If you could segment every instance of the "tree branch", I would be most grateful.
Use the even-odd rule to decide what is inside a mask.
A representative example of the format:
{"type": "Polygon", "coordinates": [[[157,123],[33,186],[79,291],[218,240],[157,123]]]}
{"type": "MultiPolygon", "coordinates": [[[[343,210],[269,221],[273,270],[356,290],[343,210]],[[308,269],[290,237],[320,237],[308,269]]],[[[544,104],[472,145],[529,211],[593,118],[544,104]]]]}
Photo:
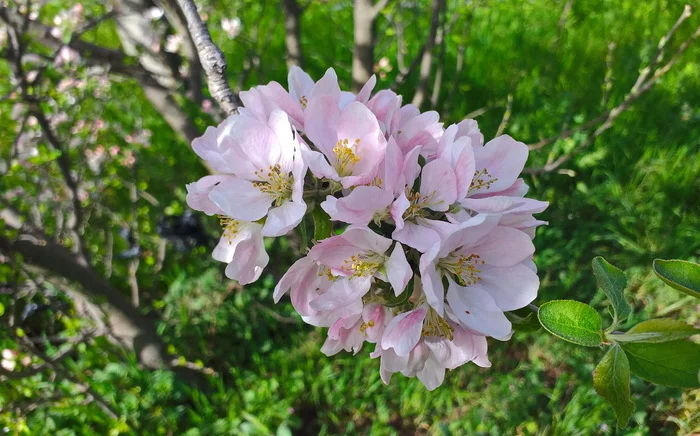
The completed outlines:
{"type": "Polygon", "coordinates": [[[374,63],[375,27],[375,18],[373,0],[354,0],[353,7],[353,19],[354,41],[352,71],[353,88],[357,91],[367,82],[373,73],[374,63]]]}
{"type": "Polygon", "coordinates": [[[285,33],[285,42],[287,57],[287,67],[297,66],[303,67],[303,55],[301,43],[301,16],[302,10],[299,6],[296,0],[281,0],[281,4],[284,15],[285,33]]]}
{"type": "Polygon", "coordinates": [[[433,0],[431,8],[431,23],[428,36],[422,54],[421,64],[419,75],[419,81],[412,102],[413,105],[420,107],[425,99],[427,94],[427,89],[432,67],[432,51],[436,44],[437,35],[442,13],[445,7],[445,0],[433,0]]]}
{"type": "Polygon", "coordinates": [[[619,105],[603,113],[579,127],[562,131],[559,135],[541,140],[528,146],[530,150],[538,150],[557,141],[566,139],[580,132],[585,132],[595,128],[588,138],[572,151],[548,162],[541,168],[526,168],[525,173],[536,174],[554,171],[582,150],[592,143],[595,139],[612,126],[613,122],[625,111],[629,108],[631,104],[645,93],[676,64],[680,57],[700,35],[700,27],[698,27],[692,35],[680,45],[670,60],[661,67],[655,70],[653,75],[649,77],[661,58],[668,42],[677,29],[691,14],[691,9],[687,4],[681,15],[665,36],[660,39],[656,52],[648,66],[642,69],[635,83],[619,105]]]}
{"type": "Polygon", "coordinates": [[[232,115],[237,113],[237,109],[241,105],[237,97],[232,92],[225,74],[227,65],[224,55],[220,50],[213,42],[209,32],[198,13],[196,6],[192,0],[177,0],[178,3],[185,17],[189,30],[197,49],[202,66],[208,78],[208,85],[210,93],[228,115],[232,115]]]}

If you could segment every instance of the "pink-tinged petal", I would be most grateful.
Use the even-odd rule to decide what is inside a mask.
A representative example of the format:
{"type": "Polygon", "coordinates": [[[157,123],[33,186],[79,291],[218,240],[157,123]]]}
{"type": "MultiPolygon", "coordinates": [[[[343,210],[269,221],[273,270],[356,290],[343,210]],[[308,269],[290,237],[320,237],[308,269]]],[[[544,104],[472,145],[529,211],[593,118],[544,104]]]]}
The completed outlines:
{"type": "Polygon", "coordinates": [[[317,269],[313,261],[308,257],[303,257],[295,262],[282,277],[277,284],[273,293],[273,301],[276,303],[291,289],[294,284],[299,282],[306,275],[308,271],[317,269]]]}
{"type": "Polygon", "coordinates": [[[331,196],[327,197],[326,201],[322,202],[321,206],[329,215],[332,220],[344,222],[349,224],[366,225],[373,219],[375,214],[387,210],[393,200],[392,194],[376,186],[358,186],[348,195],[339,199],[331,196]]]}
{"type": "Polygon", "coordinates": [[[405,368],[400,372],[407,377],[414,377],[424,368],[426,360],[430,357],[430,351],[422,339],[410,352],[408,356],[409,358],[405,368]]]}
{"type": "Polygon", "coordinates": [[[268,125],[268,118],[263,121],[255,118],[239,115],[231,122],[222,127],[221,132],[218,137],[219,149],[228,151],[226,158],[232,173],[243,179],[250,180],[259,180],[256,171],[263,169],[267,170],[270,165],[278,164],[281,154],[281,146],[276,135],[268,125]]]}
{"type": "Polygon", "coordinates": [[[367,227],[359,226],[349,226],[341,236],[342,238],[361,250],[367,252],[371,252],[380,254],[384,254],[390,247],[393,241],[376,233],[367,227]]]}
{"type": "Polygon", "coordinates": [[[421,225],[410,222],[405,222],[403,228],[399,229],[397,228],[392,234],[393,239],[417,250],[422,253],[425,252],[435,245],[440,243],[440,234],[434,229],[421,225]]]}
{"type": "Polygon", "coordinates": [[[299,203],[291,201],[287,201],[280,206],[271,208],[268,212],[266,221],[262,231],[263,235],[272,237],[285,235],[300,223],[306,211],[307,207],[303,202],[299,203]]]}
{"type": "MultiPolygon", "coordinates": [[[[413,187],[415,181],[418,177],[421,171],[421,167],[418,161],[420,156],[421,146],[416,146],[405,154],[402,172],[404,177],[404,183],[411,188],[413,187]]],[[[403,188],[401,187],[397,187],[398,189],[403,188]]]]}
{"type": "Polygon", "coordinates": [[[381,347],[385,350],[392,348],[398,356],[406,356],[416,345],[420,339],[424,320],[428,309],[424,307],[397,315],[386,327],[381,343],[381,347]]]}
{"type": "Polygon", "coordinates": [[[481,367],[491,367],[491,363],[488,358],[487,351],[487,341],[485,337],[477,335],[473,337],[474,345],[474,352],[475,356],[472,360],[475,364],[481,367]]]}
{"type": "Polygon", "coordinates": [[[444,304],[445,292],[441,273],[437,271],[436,266],[437,254],[441,248],[436,244],[422,255],[419,262],[419,269],[426,301],[436,312],[439,316],[443,316],[444,312],[444,304]]]}
{"type": "Polygon", "coordinates": [[[479,188],[473,189],[472,195],[479,194],[485,194],[489,192],[496,192],[504,190],[512,186],[522,171],[528,156],[528,150],[527,145],[516,141],[509,136],[505,135],[491,140],[483,147],[474,147],[474,154],[477,172],[483,169],[487,169],[493,182],[490,185],[479,188]]]}
{"type": "Polygon", "coordinates": [[[442,159],[438,159],[426,164],[423,168],[421,174],[421,179],[420,194],[422,199],[426,199],[427,207],[436,211],[447,211],[452,204],[457,200],[457,190],[456,177],[450,163],[442,159]]]}
{"type": "Polygon", "coordinates": [[[466,119],[458,123],[458,126],[457,138],[467,136],[465,137],[469,137],[472,147],[482,147],[484,143],[484,138],[480,131],[478,127],[477,121],[472,119],[466,119]]]}
{"type": "Polygon", "coordinates": [[[502,226],[498,226],[491,232],[484,239],[473,251],[478,254],[485,263],[490,266],[502,267],[514,265],[530,257],[534,252],[534,246],[529,236],[518,230],[508,227],[502,226]]]}
{"type": "Polygon", "coordinates": [[[256,221],[264,217],[267,213],[272,202],[272,198],[267,194],[263,193],[250,182],[236,177],[229,177],[212,189],[209,195],[210,200],[222,210],[226,215],[239,220],[250,221],[256,221]]]}
{"type": "Polygon", "coordinates": [[[464,147],[464,148],[457,158],[454,167],[454,172],[456,176],[457,194],[456,196],[458,200],[466,197],[468,193],[470,185],[471,185],[475,171],[475,161],[472,149],[471,147],[464,147]]]}
{"type": "Polygon", "coordinates": [[[206,131],[201,137],[197,138],[192,141],[192,148],[197,155],[207,162],[210,167],[214,170],[223,173],[232,173],[228,158],[229,149],[220,149],[218,139],[220,133],[224,126],[234,121],[239,116],[235,115],[228,118],[217,127],[207,127],[206,131]]]}
{"type": "Polygon", "coordinates": [[[333,148],[335,147],[338,140],[338,135],[336,131],[336,127],[339,122],[341,113],[337,101],[330,96],[324,95],[317,98],[310,100],[305,112],[305,125],[304,130],[307,136],[316,148],[330,159],[334,156],[333,148]]]}
{"type": "Polygon", "coordinates": [[[424,146],[421,152],[430,154],[432,158],[437,152],[438,140],[442,133],[442,125],[439,121],[439,115],[436,111],[431,111],[416,115],[412,105],[408,105],[401,108],[401,120],[399,124],[399,130],[395,135],[398,144],[405,153],[418,145],[424,146]]]}
{"type": "Polygon", "coordinates": [[[346,276],[351,274],[346,271],[347,265],[347,261],[352,256],[362,254],[362,250],[345,239],[342,235],[328,237],[312,247],[307,256],[314,261],[329,267],[335,274],[346,276]]]}
{"type": "MultiPolygon", "coordinates": [[[[343,182],[345,188],[358,184],[370,183],[377,173],[379,165],[384,157],[387,144],[376,118],[366,106],[358,102],[352,102],[344,108],[336,126],[337,140],[348,140],[350,144],[355,144],[354,153],[359,160],[350,167],[350,175],[359,178],[350,184],[343,182]]],[[[334,142],[331,147],[335,146],[334,142]]]]}
{"type": "Polygon", "coordinates": [[[394,373],[403,371],[408,364],[409,356],[398,356],[392,349],[382,350],[378,345],[377,350],[381,350],[380,375],[382,380],[385,384],[389,384],[392,374],[394,373]]]}
{"type": "Polygon", "coordinates": [[[338,279],[326,292],[310,302],[310,307],[317,311],[334,310],[351,303],[356,300],[361,299],[369,290],[371,282],[371,277],[359,277],[347,279],[338,279]]]}
{"type": "Polygon", "coordinates": [[[294,162],[294,156],[296,147],[292,127],[285,112],[278,110],[274,110],[270,116],[267,124],[276,137],[280,148],[280,155],[277,162],[280,166],[283,173],[288,173],[292,171],[294,162]]]}
{"type": "Polygon", "coordinates": [[[483,267],[479,276],[481,280],[479,284],[492,296],[498,307],[504,311],[512,311],[526,306],[536,298],[539,285],[539,279],[536,273],[532,271],[529,267],[523,263],[503,268],[491,268],[483,267]]]}
{"type": "Polygon", "coordinates": [[[370,78],[358,93],[355,100],[365,105],[368,103],[371,93],[375,86],[377,81],[376,76],[372,75],[370,78]]]}
{"type": "Polygon", "coordinates": [[[310,100],[323,96],[328,96],[338,101],[339,101],[341,95],[341,91],[338,83],[337,76],[333,68],[329,68],[324,75],[315,85],[312,91],[310,100]]]}
{"type": "Polygon", "coordinates": [[[395,223],[397,232],[403,229],[405,224],[403,219],[403,215],[409,207],[410,203],[405,194],[406,193],[401,193],[399,197],[393,203],[390,208],[390,214],[395,223]]]}
{"type": "Polygon", "coordinates": [[[341,110],[345,108],[349,103],[356,101],[356,96],[352,92],[346,91],[342,91],[341,94],[338,104],[338,105],[341,110]]]}
{"type": "Polygon", "coordinates": [[[489,336],[502,340],[509,337],[511,333],[511,324],[506,317],[503,312],[496,304],[491,295],[477,284],[466,287],[459,286],[453,280],[448,278],[449,284],[447,295],[447,300],[452,310],[459,320],[462,325],[480,333],[489,336]]]}
{"type": "Polygon", "coordinates": [[[443,383],[445,375],[445,368],[440,364],[431,356],[425,361],[423,369],[416,374],[417,378],[421,381],[428,391],[432,391],[439,387],[443,383]]]}
{"type": "Polygon", "coordinates": [[[209,175],[211,176],[206,176],[196,182],[192,183],[186,185],[187,192],[186,201],[189,207],[195,210],[202,211],[208,215],[223,214],[223,211],[209,199],[209,192],[218,184],[230,176],[225,175],[209,175]]]}
{"type": "Polygon", "coordinates": [[[476,357],[476,344],[482,336],[477,335],[461,327],[460,325],[450,322],[450,325],[454,328],[453,339],[448,345],[451,351],[447,359],[440,361],[446,369],[454,369],[472,360],[476,357]]]}
{"type": "Polygon", "coordinates": [[[260,232],[261,228],[260,224],[250,223],[241,223],[238,233],[230,240],[223,238],[215,249],[213,255],[215,259],[229,262],[225,272],[226,276],[231,279],[237,281],[242,285],[252,283],[258,279],[269,260],[269,258],[265,250],[263,239],[260,232]]]}
{"type": "Polygon", "coordinates": [[[394,290],[396,296],[400,295],[404,290],[413,275],[412,269],[406,258],[403,246],[397,241],[390,257],[385,262],[384,266],[388,280],[394,290]]]}
{"type": "Polygon", "coordinates": [[[394,195],[404,191],[404,187],[405,183],[402,176],[403,162],[403,154],[392,136],[387,143],[386,154],[385,153],[383,164],[380,169],[378,176],[382,182],[382,189],[392,194],[392,199],[393,201],[394,195]]]}
{"type": "Polygon", "coordinates": [[[490,195],[494,195],[514,197],[524,197],[527,193],[529,189],[528,185],[525,182],[522,178],[519,178],[508,188],[502,191],[489,193],[490,195]]]}
{"type": "Polygon", "coordinates": [[[505,213],[519,206],[521,198],[498,196],[492,196],[494,197],[476,198],[467,198],[461,201],[460,203],[464,208],[477,213],[505,213]]]}
{"type": "MultiPolygon", "coordinates": [[[[453,232],[443,237],[444,241],[442,245],[441,255],[446,255],[464,246],[464,251],[466,252],[486,238],[497,226],[499,221],[499,215],[479,214],[461,223],[455,227],[452,227],[453,232]]],[[[468,255],[472,253],[465,253],[468,255]]]]}
{"type": "Polygon", "coordinates": [[[289,92],[293,99],[297,101],[300,105],[305,106],[309,99],[315,83],[307,73],[297,66],[291,66],[288,75],[288,80],[289,92]]]}
{"type": "Polygon", "coordinates": [[[354,316],[348,317],[344,317],[337,320],[329,329],[328,333],[328,337],[334,339],[340,339],[344,334],[344,330],[348,330],[356,326],[359,327],[359,321],[361,321],[361,315],[359,314],[354,316]]]}
{"type": "Polygon", "coordinates": [[[402,98],[393,91],[389,90],[380,90],[367,102],[367,106],[374,114],[379,122],[382,131],[386,136],[396,131],[399,120],[399,114],[402,98]]]}
{"type": "Polygon", "coordinates": [[[308,166],[310,171],[315,177],[320,179],[325,178],[338,181],[340,178],[334,168],[329,164],[327,159],[322,153],[308,149],[307,147],[301,147],[303,159],[308,166]]]}
{"type": "Polygon", "coordinates": [[[380,342],[385,326],[386,310],[381,304],[367,304],[363,310],[362,315],[362,320],[364,323],[364,333],[368,342],[375,343],[380,342]]]}

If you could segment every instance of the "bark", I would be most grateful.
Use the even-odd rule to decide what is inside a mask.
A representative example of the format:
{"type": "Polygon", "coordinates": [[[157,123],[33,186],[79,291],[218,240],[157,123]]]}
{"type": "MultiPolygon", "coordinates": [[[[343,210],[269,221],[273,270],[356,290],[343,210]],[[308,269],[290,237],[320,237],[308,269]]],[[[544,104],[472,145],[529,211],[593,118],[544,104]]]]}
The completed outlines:
{"type": "Polygon", "coordinates": [[[20,217],[12,209],[2,209],[0,213],[0,218],[11,228],[17,230],[17,236],[13,241],[5,236],[0,236],[0,249],[7,255],[14,253],[22,254],[26,262],[49,272],[81,285],[73,290],[96,304],[100,305],[106,315],[105,323],[111,334],[121,344],[134,351],[143,365],[149,368],[162,368],[170,365],[165,345],[157,334],[154,323],[145,317],[124,298],[120,292],[94,270],[86,260],[53,241],[37,229],[22,224],[20,217]]]}
{"type": "Polygon", "coordinates": [[[415,106],[420,107],[426,98],[428,91],[428,84],[430,77],[432,65],[432,51],[435,46],[441,15],[445,7],[445,0],[433,0],[431,8],[431,23],[429,32],[422,55],[418,85],[412,102],[415,106]]]}
{"type": "Polygon", "coordinates": [[[284,13],[285,29],[285,43],[287,55],[287,67],[297,66],[303,67],[303,54],[301,44],[301,16],[302,10],[299,6],[296,0],[281,0],[281,5],[284,13]]]}
{"type": "Polygon", "coordinates": [[[373,74],[374,58],[375,24],[375,12],[373,0],[354,0],[353,16],[354,28],[354,43],[352,69],[352,73],[353,87],[357,93],[373,74]]]}
{"type": "Polygon", "coordinates": [[[238,99],[232,92],[227,79],[226,74],[227,63],[222,52],[213,42],[206,26],[199,15],[196,6],[192,0],[177,0],[187,22],[189,31],[197,49],[202,66],[207,76],[209,90],[213,98],[219,103],[221,107],[229,116],[237,113],[237,108],[241,105],[238,99]]]}

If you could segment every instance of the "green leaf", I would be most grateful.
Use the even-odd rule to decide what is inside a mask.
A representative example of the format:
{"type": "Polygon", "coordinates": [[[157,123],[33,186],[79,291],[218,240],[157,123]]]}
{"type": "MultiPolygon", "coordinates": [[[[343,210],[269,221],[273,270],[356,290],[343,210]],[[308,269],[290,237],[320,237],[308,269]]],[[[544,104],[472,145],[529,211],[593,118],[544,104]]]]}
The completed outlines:
{"type": "Polygon", "coordinates": [[[630,368],[628,358],[618,345],[614,345],[610,349],[599,363],[594,372],[593,381],[596,392],[610,404],[613,408],[617,417],[617,423],[618,427],[622,428],[626,427],[628,422],[631,417],[635,407],[630,398],[630,368]]]}
{"type": "Polygon", "coordinates": [[[602,322],[600,317],[596,311],[589,305],[573,300],[555,300],[546,303],[540,307],[538,314],[539,321],[545,329],[554,335],[560,338],[579,345],[594,347],[599,346],[602,342],[602,322]]]}
{"type": "Polygon", "coordinates": [[[662,318],[648,320],[641,322],[624,334],[618,334],[608,335],[609,338],[617,342],[630,342],[659,343],[684,339],[696,334],[700,334],[700,330],[695,329],[692,325],[686,324],[685,322],[668,318],[662,318]]]}
{"type": "Polygon", "coordinates": [[[314,222],[314,240],[319,241],[330,237],[332,230],[332,224],[329,216],[320,206],[316,206],[313,211],[312,214],[314,222]]]}
{"type": "Polygon", "coordinates": [[[528,308],[525,308],[510,312],[505,312],[505,314],[511,323],[514,330],[521,332],[531,332],[539,330],[541,326],[537,317],[537,314],[528,308]]]}
{"type": "Polygon", "coordinates": [[[613,314],[616,320],[623,320],[627,318],[631,311],[630,307],[624,297],[624,291],[626,287],[626,278],[623,272],[619,269],[607,262],[603,257],[597,256],[592,261],[593,272],[595,276],[598,286],[606,295],[611,303],[613,314]]]}
{"type": "Polygon", "coordinates": [[[642,343],[632,342],[619,344],[628,356],[631,371],[642,379],[659,385],[688,388],[700,387],[698,379],[698,372],[700,368],[700,345],[694,343],[687,340],[678,340],[662,343],[642,343]]]}
{"type": "Polygon", "coordinates": [[[657,276],[668,285],[675,289],[700,299],[700,265],[692,262],[681,260],[666,260],[656,259],[653,263],[653,269],[657,276]]]}
{"type": "Polygon", "coordinates": [[[4,304],[0,303],[0,316],[2,316],[4,314],[5,310],[4,304]]]}

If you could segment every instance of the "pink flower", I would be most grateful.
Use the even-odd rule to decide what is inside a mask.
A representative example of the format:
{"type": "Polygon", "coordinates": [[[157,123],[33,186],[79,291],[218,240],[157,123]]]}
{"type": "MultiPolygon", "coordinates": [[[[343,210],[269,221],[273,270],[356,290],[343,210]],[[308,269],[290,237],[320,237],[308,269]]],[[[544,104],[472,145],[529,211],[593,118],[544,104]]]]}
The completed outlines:
{"type": "Polygon", "coordinates": [[[524,307],[536,297],[539,281],[537,275],[526,265],[535,249],[527,235],[515,229],[498,225],[499,216],[479,215],[454,228],[452,232],[443,237],[440,244],[433,247],[421,257],[419,267],[427,302],[441,315],[445,312],[445,298],[455,318],[465,327],[497,339],[509,338],[511,326],[503,312],[524,307]],[[449,284],[446,296],[442,279],[447,279],[449,284]]]}
{"type": "Polygon", "coordinates": [[[291,126],[285,113],[275,109],[267,122],[243,115],[231,116],[218,129],[208,128],[203,137],[193,142],[193,149],[217,170],[230,174],[213,187],[208,197],[225,215],[237,220],[254,222],[267,217],[262,231],[264,236],[282,236],[299,224],[306,211],[306,205],[303,199],[303,186],[306,169],[291,126]]]}
{"type": "Polygon", "coordinates": [[[487,344],[484,336],[472,332],[451,321],[441,318],[433,309],[424,305],[410,311],[397,315],[386,327],[380,346],[373,352],[372,357],[381,357],[380,372],[383,381],[388,384],[393,373],[399,372],[409,377],[416,376],[429,390],[433,390],[442,384],[446,369],[453,369],[471,361],[480,366],[491,366],[486,354],[487,344]]]}
{"type": "Polygon", "coordinates": [[[263,226],[257,223],[249,222],[233,219],[224,215],[224,211],[219,208],[209,197],[212,190],[229,176],[223,175],[214,175],[205,177],[196,182],[187,185],[188,192],[186,201],[191,208],[204,212],[209,215],[220,214],[220,222],[223,228],[222,237],[212,253],[212,258],[228,264],[225,271],[227,277],[238,282],[243,285],[251,283],[258,279],[270,259],[265,250],[262,232],[263,226]]]}
{"type": "Polygon", "coordinates": [[[376,118],[364,104],[354,101],[341,108],[340,95],[332,84],[326,85],[323,78],[315,87],[305,113],[305,132],[318,151],[308,148],[304,148],[304,158],[307,162],[312,173],[318,178],[325,178],[341,182],[344,188],[371,183],[383,159],[387,144],[376,118]]]}

